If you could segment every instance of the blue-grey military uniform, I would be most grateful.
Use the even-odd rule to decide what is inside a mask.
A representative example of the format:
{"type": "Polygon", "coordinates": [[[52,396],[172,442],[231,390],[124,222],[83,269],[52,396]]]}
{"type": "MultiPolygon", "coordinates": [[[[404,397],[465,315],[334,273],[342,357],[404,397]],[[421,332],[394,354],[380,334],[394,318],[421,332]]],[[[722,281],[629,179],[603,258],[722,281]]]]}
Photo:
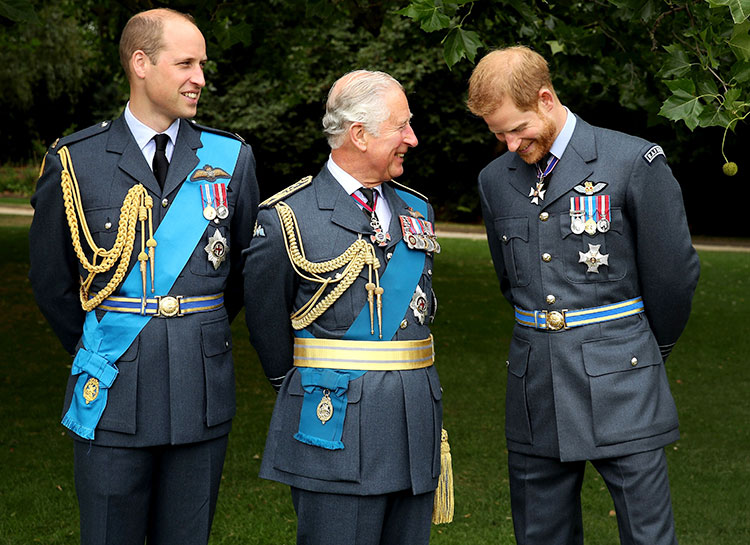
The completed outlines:
{"type": "MultiPolygon", "coordinates": [[[[309,301],[320,285],[303,278],[294,271],[285,247],[279,218],[272,201],[268,207],[261,204],[254,237],[248,252],[245,271],[245,301],[250,338],[269,380],[279,389],[259,476],[290,485],[293,490],[327,493],[345,502],[347,497],[381,495],[406,491],[408,495],[425,495],[430,505],[426,520],[403,520],[403,530],[414,524],[429,538],[429,516],[440,470],[440,447],[442,416],[441,388],[436,367],[404,371],[369,371],[349,383],[348,400],[342,438],[344,449],[330,450],[301,442],[294,438],[299,426],[303,395],[299,370],[293,366],[294,333],[289,315],[309,301]]],[[[360,236],[368,240],[372,232],[368,219],[327,169],[323,169],[311,182],[282,199],[296,215],[306,258],[312,262],[323,262],[339,256],[360,236]]],[[[367,303],[365,285],[369,280],[366,267],[341,297],[305,330],[318,339],[340,339],[367,303]]],[[[381,264],[380,275],[399,273],[387,269],[396,244],[403,244],[398,215],[409,216],[410,209],[394,190],[392,181],[381,186],[392,212],[389,232],[392,237],[385,248],[375,247],[381,264]]],[[[429,339],[429,315],[422,324],[411,308],[390,340],[399,341],[429,339]]],[[[428,300],[427,314],[433,315],[436,307],[431,288],[433,257],[428,251],[418,284],[428,300]]],[[[335,525],[322,532],[336,532],[336,536],[328,535],[334,542],[351,543],[335,527],[336,520],[346,519],[346,511],[324,515],[335,525]]],[[[306,515],[298,510],[299,529],[307,526],[306,515]]],[[[314,543],[316,538],[298,534],[299,543],[314,543]]],[[[428,205],[428,221],[433,222],[433,209],[428,205]]]]}
{"type": "MultiPolygon", "coordinates": [[[[699,273],[699,261],[691,241],[679,186],[660,147],[638,138],[591,126],[578,117],[572,138],[551,175],[545,195],[538,205],[531,203],[530,190],[536,181],[537,167],[524,163],[516,153],[506,153],[490,163],[479,175],[479,190],[491,253],[503,295],[517,309],[540,316],[610,305],[642,297],[644,311],[614,320],[554,331],[516,323],[507,360],[506,431],[516,532],[518,543],[582,543],[579,498],[528,495],[513,486],[514,471],[532,473],[534,460],[557,460],[561,468],[587,460],[599,460],[602,466],[629,460],[637,467],[646,463],[633,458],[655,450],[663,457],[662,447],[678,439],[678,418],[665,371],[665,360],[686,325],[699,273]],[[592,197],[609,196],[609,225],[603,230],[575,233],[571,223],[572,198],[586,197],[585,186],[592,197]],[[543,534],[540,526],[557,523],[571,531],[561,542],[543,534]],[[585,262],[593,258],[595,271],[585,262]]],[[[674,543],[666,470],[662,463],[656,473],[663,473],[661,505],[653,506],[645,488],[614,496],[622,543],[674,543]],[[654,507],[664,520],[626,536],[627,517],[639,517],[625,511],[627,502],[654,507]]],[[[539,485],[551,492],[560,483],[551,475],[539,485]]]]}
{"type": "MultiPolygon", "coordinates": [[[[91,443],[77,436],[76,472],[99,475],[91,482],[77,476],[83,541],[89,543],[127,543],[145,529],[139,526],[149,518],[142,510],[153,500],[132,494],[121,506],[113,500],[108,507],[96,498],[102,487],[104,495],[130,494],[128,481],[132,476],[112,459],[97,458],[89,453],[89,445],[129,448],[135,454],[182,447],[189,457],[193,445],[216,444],[205,454],[210,460],[184,458],[172,471],[183,471],[184,490],[163,490],[171,499],[192,494],[194,485],[210,491],[211,502],[191,517],[198,521],[179,528],[170,526],[170,515],[158,522],[170,536],[148,535],[165,543],[205,543],[208,537],[228,434],[235,411],[235,391],[230,322],[243,306],[243,292],[241,251],[249,245],[259,200],[253,153],[243,141],[236,164],[212,166],[235,168],[227,192],[228,217],[210,222],[194,248],[168,293],[155,294],[191,297],[223,293],[225,304],[218,309],[167,318],[152,317],[116,363],[119,373],[108,393],[107,402],[91,443]],[[211,235],[218,230],[229,249],[226,261],[214,268],[205,249],[211,235]]],[[[162,191],[122,116],[62,138],[50,148],[32,202],[36,212],[30,232],[31,282],[37,303],[67,352],[75,355],[80,348],[85,315],[79,300],[79,281],[87,275],[74,252],[60,185],[62,166],[57,151],[67,146],[78,182],[83,210],[95,244],[106,249],[112,248],[117,232],[121,206],[128,190],[140,182],[153,199],[153,228],[156,232],[186,178],[198,165],[202,131],[237,141],[236,136],[181,120],[168,173],[162,191]]],[[[111,278],[115,268],[94,278],[90,294],[97,294],[111,278]]],[[[190,507],[175,502],[165,508],[180,525],[180,511],[190,507]]],[[[77,377],[70,376],[63,413],[68,411],[77,377]]],[[[128,270],[137,266],[139,232],[128,270]]],[[[193,204],[197,220],[203,220],[200,201],[193,204]]],[[[156,247],[155,267],[158,272],[160,253],[156,247]]],[[[153,488],[162,486],[154,475],[153,488]]],[[[106,313],[96,308],[98,320],[106,313]]]]}

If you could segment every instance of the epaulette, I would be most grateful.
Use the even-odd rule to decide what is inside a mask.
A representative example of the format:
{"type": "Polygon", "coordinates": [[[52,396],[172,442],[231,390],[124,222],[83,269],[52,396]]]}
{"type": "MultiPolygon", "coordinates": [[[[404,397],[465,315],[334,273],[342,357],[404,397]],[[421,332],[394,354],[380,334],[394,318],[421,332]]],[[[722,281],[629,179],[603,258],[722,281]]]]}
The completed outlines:
{"type": "Polygon", "coordinates": [[[108,120],[99,123],[66,136],[57,139],[51,146],[51,150],[56,150],[61,147],[75,143],[99,134],[108,130],[112,123],[108,120]]]}
{"type": "Polygon", "coordinates": [[[662,148],[657,145],[653,145],[644,155],[643,157],[650,165],[656,157],[660,155],[664,157],[666,161],[666,156],[662,148]]]}
{"type": "Polygon", "coordinates": [[[413,189],[397,182],[394,180],[390,180],[389,184],[390,183],[396,186],[400,189],[412,194],[422,199],[426,202],[430,202],[429,201],[428,197],[413,189]]]}
{"type": "Polygon", "coordinates": [[[285,198],[308,186],[312,183],[313,177],[308,175],[307,177],[303,178],[272,196],[260,203],[259,208],[268,208],[272,207],[285,198]]]}
{"type": "Polygon", "coordinates": [[[197,129],[228,137],[233,139],[238,140],[244,144],[246,143],[244,139],[238,134],[211,127],[206,126],[199,124],[193,119],[186,119],[190,124],[197,129]]]}

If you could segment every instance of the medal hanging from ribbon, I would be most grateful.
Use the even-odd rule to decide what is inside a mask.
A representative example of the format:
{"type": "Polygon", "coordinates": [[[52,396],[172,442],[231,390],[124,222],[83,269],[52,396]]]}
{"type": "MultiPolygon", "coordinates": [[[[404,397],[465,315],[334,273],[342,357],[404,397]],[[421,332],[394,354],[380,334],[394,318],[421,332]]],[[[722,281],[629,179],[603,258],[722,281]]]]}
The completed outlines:
{"type": "Polygon", "coordinates": [[[381,247],[385,247],[391,239],[390,234],[384,231],[375,212],[379,195],[378,191],[373,191],[374,195],[374,201],[371,207],[367,202],[362,200],[357,194],[351,194],[351,197],[361,205],[370,215],[370,225],[373,231],[373,234],[369,236],[373,244],[376,244],[381,247]]]}
{"type": "Polygon", "coordinates": [[[203,214],[204,218],[209,221],[216,220],[217,224],[219,220],[226,219],[229,215],[227,201],[226,184],[222,182],[213,184],[201,184],[201,194],[203,214]]]}
{"type": "Polygon", "coordinates": [[[571,230],[574,234],[581,234],[585,232],[593,237],[597,232],[604,233],[610,229],[611,216],[609,195],[602,195],[598,196],[570,197],[570,204],[571,230]]]}
{"type": "Polygon", "coordinates": [[[536,165],[537,171],[537,181],[534,188],[533,186],[530,190],[529,197],[531,198],[530,202],[533,204],[540,205],[539,201],[544,199],[546,191],[545,179],[549,176],[557,164],[559,160],[556,156],[552,156],[552,158],[548,163],[543,172],[539,164],[536,165]]]}
{"type": "Polygon", "coordinates": [[[440,253],[441,247],[436,238],[433,223],[419,218],[406,216],[399,216],[404,241],[410,249],[423,250],[427,252],[431,252],[440,253]]]}

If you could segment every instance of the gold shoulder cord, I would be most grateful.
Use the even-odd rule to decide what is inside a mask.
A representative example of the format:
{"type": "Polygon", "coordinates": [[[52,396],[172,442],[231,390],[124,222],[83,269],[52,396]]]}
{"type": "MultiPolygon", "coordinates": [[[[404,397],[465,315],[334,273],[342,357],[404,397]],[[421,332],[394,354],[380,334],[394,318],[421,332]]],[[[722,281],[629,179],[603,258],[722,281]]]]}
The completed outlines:
{"type": "Polygon", "coordinates": [[[156,242],[153,237],[152,211],[153,201],[142,184],[135,185],[128,192],[121,206],[117,236],[112,248],[108,250],[98,247],[93,239],[85,217],[79,187],[68,148],[64,146],[58,152],[62,163],[61,184],[66,215],[71,235],[73,247],[80,262],[89,273],[88,277],[80,283],[80,300],[83,309],[88,312],[95,308],[117,288],[124,278],[135,243],[135,234],[137,222],[141,222],[141,251],[138,256],[142,278],[143,293],[142,298],[142,312],[145,308],[146,290],[146,262],[151,261],[151,291],[154,292],[154,263],[156,242]],[[90,298],[89,290],[96,274],[108,272],[119,259],[113,276],[107,285],[98,293],[90,298]],[[92,261],[88,260],[83,250],[80,239],[81,231],[93,254],[92,261]],[[149,224],[149,239],[145,241],[145,223],[147,219],[149,224]],[[102,259],[97,265],[97,258],[102,259]]]}
{"type": "Polygon", "coordinates": [[[367,290],[371,324],[371,334],[374,334],[374,299],[377,298],[377,310],[380,339],[382,337],[382,295],[384,290],[379,286],[379,277],[377,269],[381,266],[373,246],[360,237],[351,244],[344,253],[332,260],[318,263],[311,262],[306,259],[297,220],[292,209],[281,200],[274,207],[280,219],[286,249],[293,267],[299,276],[313,282],[319,283],[322,285],[308,302],[291,315],[292,327],[297,330],[303,329],[312,323],[330,307],[353,283],[365,265],[369,266],[369,281],[365,286],[367,290]],[[334,278],[321,276],[345,266],[343,271],[334,278]],[[322,300],[321,297],[327,287],[332,284],[337,284],[322,300]],[[373,268],[375,272],[375,283],[372,282],[373,268]]]}

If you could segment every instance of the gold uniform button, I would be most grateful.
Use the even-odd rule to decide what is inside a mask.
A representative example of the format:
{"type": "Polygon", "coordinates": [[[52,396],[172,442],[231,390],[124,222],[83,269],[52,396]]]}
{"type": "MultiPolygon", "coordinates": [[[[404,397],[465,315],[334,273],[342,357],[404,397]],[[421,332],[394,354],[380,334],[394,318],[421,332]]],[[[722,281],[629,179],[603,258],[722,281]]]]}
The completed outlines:
{"type": "Polygon", "coordinates": [[[400,323],[400,329],[406,329],[408,325],[408,321],[405,319],[400,323]]]}
{"type": "Polygon", "coordinates": [[[556,297],[553,295],[551,294],[546,296],[546,300],[547,304],[554,304],[556,301],[556,297]]]}
{"type": "Polygon", "coordinates": [[[633,357],[630,362],[632,366],[637,366],[638,362],[638,359],[635,357],[633,357]]]}
{"type": "Polygon", "coordinates": [[[502,238],[503,242],[507,242],[508,240],[508,239],[507,235],[503,235],[502,238]]]}
{"type": "Polygon", "coordinates": [[[169,204],[169,200],[166,198],[165,197],[162,201],[162,207],[166,208],[169,204]]]}
{"type": "Polygon", "coordinates": [[[107,230],[111,228],[112,227],[112,223],[108,221],[107,221],[104,226],[107,230]]]}
{"type": "Polygon", "coordinates": [[[539,215],[539,219],[544,222],[545,220],[546,222],[549,218],[549,213],[547,212],[543,212],[539,215]]]}
{"type": "Polygon", "coordinates": [[[542,253],[542,260],[545,262],[549,262],[552,260],[552,256],[548,253],[544,253],[543,255],[542,253]]]}

